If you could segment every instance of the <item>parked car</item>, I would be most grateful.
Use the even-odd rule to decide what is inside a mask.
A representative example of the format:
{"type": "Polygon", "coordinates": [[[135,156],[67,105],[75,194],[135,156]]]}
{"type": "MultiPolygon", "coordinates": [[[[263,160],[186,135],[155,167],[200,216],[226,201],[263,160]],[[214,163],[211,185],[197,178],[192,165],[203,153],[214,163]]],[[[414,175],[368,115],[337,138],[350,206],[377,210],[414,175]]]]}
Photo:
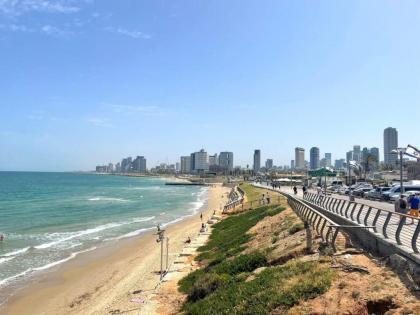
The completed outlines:
{"type": "Polygon", "coordinates": [[[375,200],[380,199],[378,200],[382,199],[382,193],[383,193],[390,190],[392,188],[390,187],[377,187],[371,190],[367,193],[367,198],[370,199],[375,200]]]}
{"type": "MultiPolygon", "coordinates": [[[[404,193],[403,196],[408,199],[409,198],[415,195],[416,192],[419,192],[417,191],[408,191],[404,193]]],[[[390,201],[394,201],[394,202],[399,199],[401,194],[400,193],[397,193],[390,195],[390,201]]]]}
{"type": "Polygon", "coordinates": [[[373,186],[371,185],[364,185],[354,190],[353,193],[354,196],[364,197],[365,193],[366,193],[372,190],[373,188],[373,186]]]}
{"type": "MultiPolygon", "coordinates": [[[[398,194],[402,193],[401,192],[401,188],[398,184],[398,186],[394,186],[389,190],[382,193],[382,199],[386,201],[390,201],[391,199],[390,200],[391,195],[398,194]]],[[[420,192],[420,185],[406,185],[408,186],[404,186],[403,185],[405,193],[407,191],[411,191],[420,192]]]]}

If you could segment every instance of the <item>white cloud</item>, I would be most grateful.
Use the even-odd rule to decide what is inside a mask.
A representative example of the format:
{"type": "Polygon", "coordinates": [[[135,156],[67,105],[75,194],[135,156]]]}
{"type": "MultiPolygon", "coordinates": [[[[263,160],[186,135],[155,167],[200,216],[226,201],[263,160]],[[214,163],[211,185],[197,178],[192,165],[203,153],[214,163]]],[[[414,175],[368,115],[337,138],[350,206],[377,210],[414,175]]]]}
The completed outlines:
{"type": "Polygon", "coordinates": [[[94,126],[99,127],[108,127],[106,128],[114,127],[110,121],[110,120],[106,118],[96,117],[92,117],[87,119],[87,122],[94,126]]]}
{"type": "Polygon", "coordinates": [[[15,32],[24,32],[22,33],[34,32],[35,30],[26,26],[27,25],[19,24],[15,24],[11,23],[13,24],[0,24],[0,30],[5,30],[15,32]]]}
{"type": "Polygon", "coordinates": [[[59,13],[74,13],[80,11],[80,6],[76,5],[78,3],[79,5],[88,1],[84,0],[23,0],[0,0],[0,10],[3,14],[13,16],[17,16],[29,12],[36,12],[59,13]]]}
{"type": "Polygon", "coordinates": [[[70,35],[74,33],[73,32],[64,30],[54,26],[49,25],[45,25],[41,27],[41,32],[47,35],[58,37],[65,37],[70,35]]]}
{"type": "Polygon", "coordinates": [[[129,37],[136,39],[150,39],[151,37],[151,35],[135,30],[130,30],[120,27],[106,27],[105,30],[114,33],[129,37]]]}
{"type": "Polygon", "coordinates": [[[144,106],[122,105],[110,105],[112,109],[115,113],[128,114],[137,114],[141,115],[154,116],[163,115],[164,111],[160,107],[151,105],[149,106],[144,106]]]}

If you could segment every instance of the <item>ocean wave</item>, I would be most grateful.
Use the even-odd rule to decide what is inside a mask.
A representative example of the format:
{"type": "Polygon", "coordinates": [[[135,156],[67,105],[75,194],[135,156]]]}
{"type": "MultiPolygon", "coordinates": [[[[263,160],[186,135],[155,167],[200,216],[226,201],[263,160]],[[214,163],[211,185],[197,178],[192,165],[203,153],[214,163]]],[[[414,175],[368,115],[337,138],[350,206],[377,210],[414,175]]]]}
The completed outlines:
{"type": "Polygon", "coordinates": [[[94,234],[105,230],[114,228],[119,227],[125,225],[138,223],[152,220],[156,217],[151,216],[149,217],[144,217],[136,218],[126,221],[111,223],[106,224],[80,231],[68,233],[53,233],[49,235],[55,237],[59,236],[68,235],[58,239],[51,242],[41,244],[34,247],[36,249],[45,249],[70,240],[87,235],[94,234]]]}
{"type": "Polygon", "coordinates": [[[91,197],[93,198],[89,198],[88,201],[109,201],[113,202],[111,201],[124,202],[128,202],[129,200],[124,199],[120,198],[106,197],[91,197]]]}
{"type": "Polygon", "coordinates": [[[63,259],[53,262],[47,264],[42,266],[38,267],[29,268],[24,271],[20,273],[4,279],[0,280],[0,287],[2,287],[14,280],[22,277],[28,274],[33,272],[45,270],[75,258],[77,255],[91,251],[96,249],[98,247],[92,247],[85,250],[80,251],[72,253],[71,254],[71,255],[63,259]]]}
{"type": "Polygon", "coordinates": [[[122,239],[136,236],[144,232],[156,228],[154,227],[150,227],[148,228],[144,228],[130,232],[115,238],[112,239],[114,240],[118,240],[122,239]]]}
{"type": "Polygon", "coordinates": [[[131,187],[127,189],[134,190],[160,190],[161,188],[161,186],[151,186],[147,187],[131,187]]]}
{"type": "Polygon", "coordinates": [[[0,257],[0,264],[1,264],[5,262],[9,261],[15,258],[16,257],[0,257]]]}
{"type": "Polygon", "coordinates": [[[23,253],[29,250],[32,247],[26,247],[24,248],[20,249],[4,254],[0,256],[2,257],[6,257],[15,256],[23,253]]]}

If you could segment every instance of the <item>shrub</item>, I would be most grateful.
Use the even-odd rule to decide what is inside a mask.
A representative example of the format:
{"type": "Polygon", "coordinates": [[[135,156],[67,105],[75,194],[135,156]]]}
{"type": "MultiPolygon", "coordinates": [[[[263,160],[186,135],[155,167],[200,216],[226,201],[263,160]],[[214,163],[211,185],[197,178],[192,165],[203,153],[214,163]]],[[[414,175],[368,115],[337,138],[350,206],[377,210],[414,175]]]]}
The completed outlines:
{"type": "Polygon", "coordinates": [[[215,272],[219,274],[224,274],[235,275],[244,272],[251,272],[260,267],[267,265],[267,258],[261,253],[257,252],[252,254],[240,255],[237,257],[230,261],[225,261],[221,263],[212,269],[212,272],[215,272]]]}
{"type": "Polygon", "coordinates": [[[301,223],[294,224],[288,231],[290,235],[292,235],[304,229],[304,224],[300,222],[301,223]]]}
{"type": "Polygon", "coordinates": [[[215,273],[207,273],[197,280],[193,285],[188,296],[188,301],[193,302],[197,301],[204,298],[226,283],[228,283],[231,277],[225,274],[223,275],[219,275],[215,273]]]}

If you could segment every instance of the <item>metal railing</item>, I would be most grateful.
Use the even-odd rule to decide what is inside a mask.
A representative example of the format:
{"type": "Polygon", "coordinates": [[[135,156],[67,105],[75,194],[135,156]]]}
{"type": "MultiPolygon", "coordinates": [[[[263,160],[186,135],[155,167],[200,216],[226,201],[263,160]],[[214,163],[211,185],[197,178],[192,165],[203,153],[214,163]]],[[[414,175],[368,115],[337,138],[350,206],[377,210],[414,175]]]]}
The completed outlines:
{"type": "Polygon", "coordinates": [[[399,245],[405,246],[412,249],[414,253],[419,253],[417,242],[420,232],[420,220],[415,217],[383,209],[352,201],[307,192],[304,196],[304,200],[320,207],[338,216],[345,218],[353,223],[362,227],[371,227],[375,233],[382,235],[386,239],[399,245]],[[407,219],[412,220],[413,224],[407,224],[407,219]]]}
{"type": "Polygon", "coordinates": [[[281,193],[286,196],[289,204],[296,214],[300,217],[302,221],[311,225],[316,232],[322,239],[322,241],[332,246],[333,250],[336,251],[335,243],[338,235],[340,226],[330,219],[315,209],[309,206],[300,200],[287,193],[281,193]]]}

